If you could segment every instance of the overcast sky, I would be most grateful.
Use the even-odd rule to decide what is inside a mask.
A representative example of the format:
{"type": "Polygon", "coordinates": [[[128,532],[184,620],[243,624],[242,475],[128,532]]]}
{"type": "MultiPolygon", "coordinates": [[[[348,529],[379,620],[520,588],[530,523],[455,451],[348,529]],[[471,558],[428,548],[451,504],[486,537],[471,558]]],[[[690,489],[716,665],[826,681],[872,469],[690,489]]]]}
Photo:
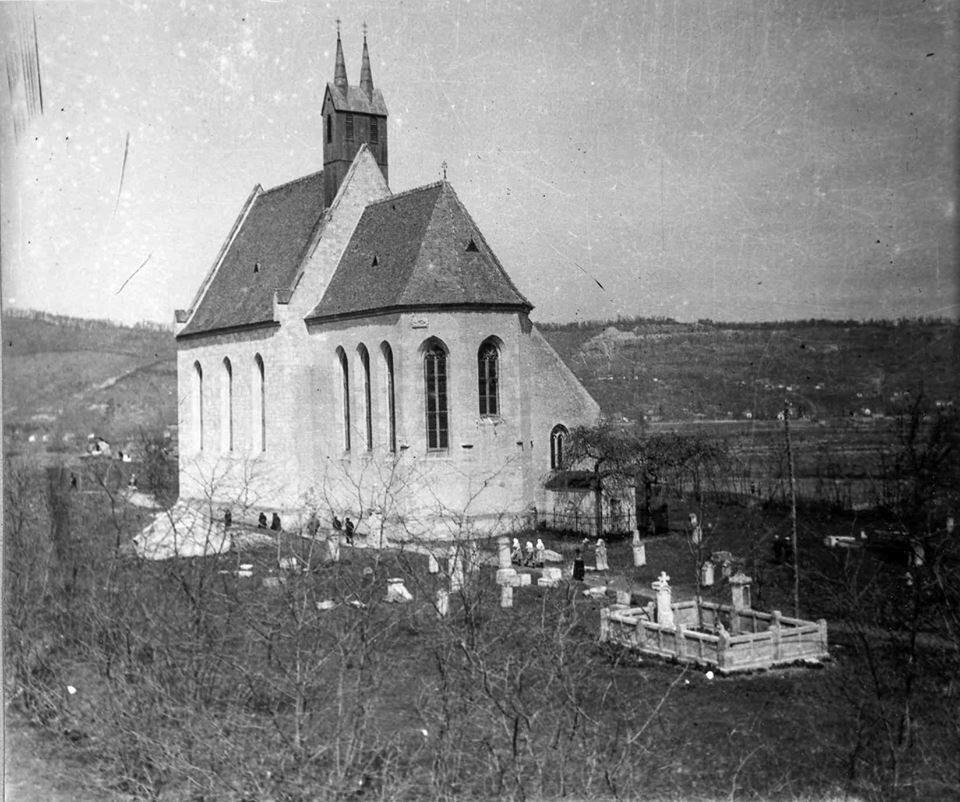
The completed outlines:
{"type": "Polygon", "coordinates": [[[1,4],[0,23],[36,23],[44,108],[16,137],[5,113],[2,149],[3,304],[91,317],[171,322],[174,308],[188,305],[253,185],[269,187],[322,168],[320,105],[332,75],[336,17],[341,17],[348,78],[359,80],[362,21],[367,21],[374,79],[389,105],[391,188],[398,192],[441,178],[441,166],[514,281],[535,306],[534,319],[551,321],[641,315],[740,320],[840,317],[958,316],[957,181],[958,3],[915,0],[548,2],[425,0],[371,3],[280,2],[246,4],[153,2],[1,4]]]}

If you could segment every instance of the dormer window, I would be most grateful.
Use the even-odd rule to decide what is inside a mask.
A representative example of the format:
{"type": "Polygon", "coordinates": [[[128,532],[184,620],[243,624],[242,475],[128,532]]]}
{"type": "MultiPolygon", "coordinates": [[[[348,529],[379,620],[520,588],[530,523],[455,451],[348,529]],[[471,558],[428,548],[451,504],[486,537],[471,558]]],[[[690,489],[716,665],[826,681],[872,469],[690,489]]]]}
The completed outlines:
{"type": "Polygon", "coordinates": [[[354,119],[353,115],[349,113],[345,115],[345,128],[346,132],[345,136],[346,140],[350,141],[354,141],[354,119]]]}
{"type": "Polygon", "coordinates": [[[473,238],[471,238],[468,243],[466,247],[466,252],[478,252],[478,248],[473,238]]]}

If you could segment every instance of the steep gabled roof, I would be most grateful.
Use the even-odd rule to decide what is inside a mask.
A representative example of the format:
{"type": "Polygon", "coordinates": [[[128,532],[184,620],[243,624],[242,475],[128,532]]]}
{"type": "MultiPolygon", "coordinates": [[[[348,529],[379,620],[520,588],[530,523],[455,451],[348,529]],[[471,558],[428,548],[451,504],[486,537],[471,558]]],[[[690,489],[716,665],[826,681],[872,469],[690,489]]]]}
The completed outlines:
{"type": "Polygon", "coordinates": [[[530,310],[532,306],[513,285],[472,219],[448,183],[440,182],[393,196],[369,205],[365,210],[347,246],[320,302],[307,319],[355,315],[392,309],[431,306],[453,306],[508,307],[530,310]]]}
{"type": "Polygon", "coordinates": [[[314,230],[323,213],[323,187],[322,172],[318,172],[266,191],[255,189],[252,204],[248,203],[235,226],[236,232],[229,241],[190,319],[177,336],[182,337],[228,328],[273,322],[273,298],[275,290],[289,288],[314,230]]]}
{"type": "Polygon", "coordinates": [[[388,112],[381,91],[375,87],[372,91],[372,95],[369,99],[360,86],[348,85],[346,94],[332,82],[327,84],[327,89],[336,110],[341,111],[374,115],[387,116],[388,112]]]}

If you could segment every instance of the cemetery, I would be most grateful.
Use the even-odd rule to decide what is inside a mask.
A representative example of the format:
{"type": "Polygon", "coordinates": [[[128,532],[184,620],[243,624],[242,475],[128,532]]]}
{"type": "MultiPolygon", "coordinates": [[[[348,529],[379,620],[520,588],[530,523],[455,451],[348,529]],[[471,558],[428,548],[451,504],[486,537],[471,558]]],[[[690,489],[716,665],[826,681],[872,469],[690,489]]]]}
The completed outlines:
{"type": "Polygon", "coordinates": [[[828,657],[826,620],[814,622],[785,617],[778,611],[766,613],[750,609],[750,578],[740,572],[729,579],[733,598],[731,606],[696,599],[672,603],[669,576],[662,572],[653,585],[657,600],[642,606],[618,604],[600,610],[600,641],[623,645],[645,654],[717,669],[722,673],[763,669],[803,662],[814,663],[828,657]]]}

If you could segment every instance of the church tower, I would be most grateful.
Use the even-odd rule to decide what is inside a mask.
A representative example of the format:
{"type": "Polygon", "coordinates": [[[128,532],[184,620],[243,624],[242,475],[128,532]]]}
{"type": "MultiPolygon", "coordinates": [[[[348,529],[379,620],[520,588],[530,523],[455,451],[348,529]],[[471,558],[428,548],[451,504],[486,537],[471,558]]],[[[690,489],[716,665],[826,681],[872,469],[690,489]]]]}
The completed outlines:
{"type": "Polygon", "coordinates": [[[388,179],[387,111],[381,91],[374,87],[366,37],[366,26],[364,26],[362,61],[359,85],[350,85],[347,78],[338,20],[334,81],[327,84],[322,108],[323,138],[324,206],[330,206],[361,144],[367,145],[384,175],[388,179]]]}

